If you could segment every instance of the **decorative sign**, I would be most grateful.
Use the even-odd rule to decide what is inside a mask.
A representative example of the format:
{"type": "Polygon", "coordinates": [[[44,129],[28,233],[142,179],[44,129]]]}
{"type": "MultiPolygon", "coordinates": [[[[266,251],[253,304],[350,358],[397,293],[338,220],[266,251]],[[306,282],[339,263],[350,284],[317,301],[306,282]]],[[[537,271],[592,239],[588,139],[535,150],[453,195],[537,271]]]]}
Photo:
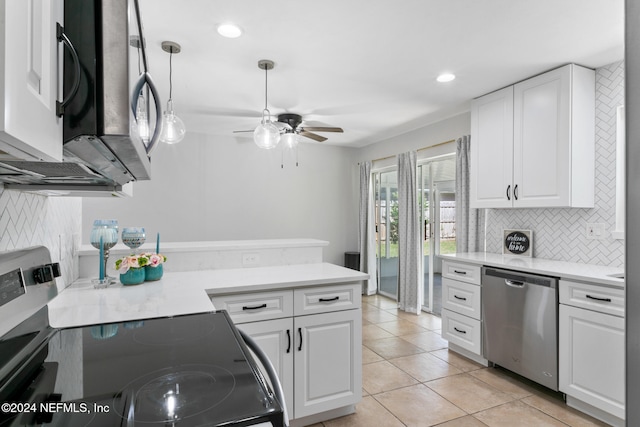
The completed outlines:
{"type": "Polygon", "coordinates": [[[532,257],[532,248],[533,244],[532,239],[532,234],[531,230],[503,230],[503,234],[504,238],[503,243],[503,255],[515,255],[532,257]]]}

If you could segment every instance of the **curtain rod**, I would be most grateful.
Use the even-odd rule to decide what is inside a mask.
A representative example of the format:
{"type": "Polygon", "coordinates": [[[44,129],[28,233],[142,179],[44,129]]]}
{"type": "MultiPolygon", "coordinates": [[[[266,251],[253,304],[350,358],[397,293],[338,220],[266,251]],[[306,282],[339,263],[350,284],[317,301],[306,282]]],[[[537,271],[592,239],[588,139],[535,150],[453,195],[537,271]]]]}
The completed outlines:
{"type": "MultiPolygon", "coordinates": [[[[457,141],[454,139],[453,139],[442,142],[429,146],[420,148],[415,151],[422,151],[440,146],[451,143],[457,141]]],[[[397,157],[395,156],[397,155],[390,155],[392,156],[388,156],[380,158],[375,159],[370,162],[375,162],[384,160],[397,157]]]]}

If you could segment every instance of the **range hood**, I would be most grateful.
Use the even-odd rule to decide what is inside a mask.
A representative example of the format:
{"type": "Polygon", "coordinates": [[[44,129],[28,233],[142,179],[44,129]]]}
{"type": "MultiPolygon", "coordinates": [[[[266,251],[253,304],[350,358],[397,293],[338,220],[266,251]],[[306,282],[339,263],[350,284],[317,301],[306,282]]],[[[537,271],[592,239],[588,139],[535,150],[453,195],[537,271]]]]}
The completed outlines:
{"type": "Polygon", "coordinates": [[[135,114],[139,94],[153,100],[154,111],[147,111],[147,117],[161,118],[161,108],[158,93],[148,72],[144,40],[137,0],[64,0],[65,18],[64,32],[59,26],[58,39],[65,43],[63,87],[68,97],[59,106],[58,111],[63,123],[63,162],[24,161],[0,154],[0,178],[5,188],[51,195],[90,195],[121,196],[129,193],[127,184],[136,181],[149,180],[151,176],[150,154],[160,135],[161,120],[157,120],[153,136],[147,144],[139,136],[135,114]]]}

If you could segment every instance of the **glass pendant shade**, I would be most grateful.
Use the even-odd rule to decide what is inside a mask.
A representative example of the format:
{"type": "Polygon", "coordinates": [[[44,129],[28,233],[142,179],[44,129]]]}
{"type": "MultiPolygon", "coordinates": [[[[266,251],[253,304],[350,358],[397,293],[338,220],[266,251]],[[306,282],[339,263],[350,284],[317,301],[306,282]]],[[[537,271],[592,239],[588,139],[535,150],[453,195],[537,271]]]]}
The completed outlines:
{"type": "Polygon", "coordinates": [[[149,122],[147,114],[147,109],[145,97],[141,93],[138,98],[136,113],[138,132],[140,137],[144,143],[148,143],[150,139],[150,133],[149,122]]]}
{"type": "Polygon", "coordinates": [[[296,147],[298,143],[298,135],[292,132],[288,132],[281,136],[281,138],[282,142],[286,148],[288,148],[292,149],[296,147]]]}
{"type": "Polygon", "coordinates": [[[170,99],[167,103],[167,111],[163,112],[162,125],[162,131],[160,139],[162,141],[169,144],[175,144],[180,142],[184,137],[186,132],[184,124],[180,118],[174,114],[172,106],[172,100],[170,99]]]}
{"type": "Polygon", "coordinates": [[[265,108],[263,111],[262,120],[261,122],[254,131],[254,142],[259,148],[266,149],[272,149],[276,147],[280,141],[280,132],[277,126],[272,123],[269,110],[265,108]]]}
{"type": "Polygon", "coordinates": [[[254,131],[254,141],[256,145],[260,148],[265,149],[270,149],[275,148],[278,144],[280,140],[280,133],[278,128],[270,121],[264,121],[259,125],[258,125],[254,131]]]}

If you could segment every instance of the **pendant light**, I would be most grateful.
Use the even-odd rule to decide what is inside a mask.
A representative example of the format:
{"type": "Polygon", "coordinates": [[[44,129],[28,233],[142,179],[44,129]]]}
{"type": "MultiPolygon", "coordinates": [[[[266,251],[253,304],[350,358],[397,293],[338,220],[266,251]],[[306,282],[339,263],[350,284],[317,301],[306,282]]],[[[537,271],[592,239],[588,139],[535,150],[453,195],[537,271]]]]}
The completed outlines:
{"type": "Polygon", "coordinates": [[[172,55],[181,52],[181,46],[177,43],[170,41],[162,41],[162,49],[170,54],[169,61],[169,98],[167,102],[167,110],[163,113],[162,122],[162,131],[160,140],[168,144],[174,144],[178,143],[183,139],[186,132],[183,121],[177,116],[175,114],[173,110],[172,91],[172,55]]]}
{"type": "Polygon", "coordinates": [[[265,149],[272,149],[276,147],[280,140],[280,130],[275,126],[271,120],[271,114],[267,107],[267,97],[268,93],[267,88],[267,74],[269,70],[274,68],[274,62],[270,60],[261,60],[257,63],[259,68],[265,70],[265,106],[262,115],[262,121],[256,128],[254,131],[254,141],[258,147],[265,149]]]}

